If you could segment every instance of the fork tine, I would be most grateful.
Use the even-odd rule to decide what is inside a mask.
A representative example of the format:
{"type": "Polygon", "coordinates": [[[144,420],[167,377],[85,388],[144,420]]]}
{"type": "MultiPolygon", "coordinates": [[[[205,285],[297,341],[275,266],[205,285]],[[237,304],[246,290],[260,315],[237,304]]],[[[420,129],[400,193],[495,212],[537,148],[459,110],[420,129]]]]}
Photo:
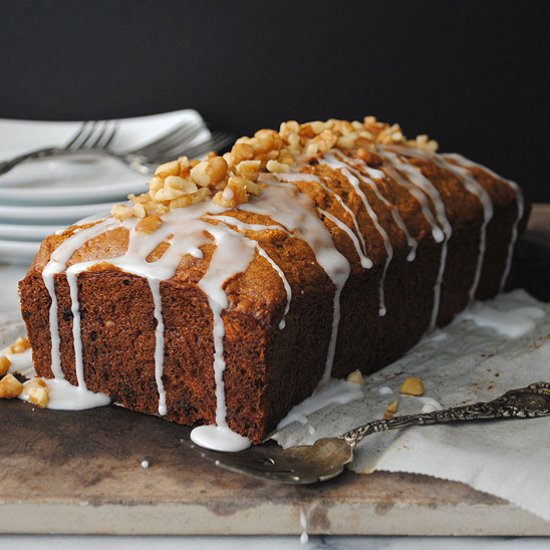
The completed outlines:
{"type": "Polygon", "coordinates": [[[186,122],[176,127],[153,142],[139,148],[132,152],[136,154],[141,154],[152,157],[164,155],[164,152],[186,143],[187,143],[197,135],[204,127],[202,121],[192,123],[186,122]]]}
{"type": "Polygon", "coordinates": [[[93,146],[94,147],[102,149],[107,149],[113,140],[117,132],[118,128],[118,120],[112,120],[108,121],[105,121],[104,130],[96,142],[93,146]]]}
{"type": "Polygon", "coordinates": [[[143,154],[147,156],[153,152],[158,145],[161,145],[167,141],[173,139],[174,137],[178,138],[179,136],[184,135],[188,128],[193,127],[197,124],[195,123],[184,122],[172,128],[166,133],[162,134],[161,136],[154,140],[144,145],[132,150],[128,151],[129,154],[143,154]]]}
{"type": "Polygon", "coordinates": [[[147,149],[146,154],[153,157],[165,157],[176,154],[174,153],[185,148],[204,130],[204,126],[198,125],[190,131],[187,131],[182,134],[178,133],[177,135],[172,136],[164,142],[151,149],[147,149]]]}
{"type": "Polygon", "coordinates": [[[179,156],[183,154],[190,157],[190,158],[197,157],[212,150],[219,149],[230,142],[234,141],[234,137],[222,132],[214,132],[210,138],[191,147],[186,147],[186,143],[180,144],[176,147],[163,151],[161,155],[157,155],[156,159],[162,159],[162,161],[179,156]]]}
{"type": "Polygon", "coordinates": [[[94,129],[95,131],[90,135],[88,140],[84,143],[85,148],[96,148],[97,144],[102,138],[104,134],[105,130],[106,120],[98,120],[96,125],[94,129]]]}
{"type": "Polygon", "coordinates": [[[87,128],[89,124],[89,121],[84,121],[80,126],[76,133],[73,136],[70,140],[64,147],[66,149],[71,149],[75,143],[79,140],[87,128]]]}
{"type": "Polygon", "coordinates": [[[91,142],[89,140],[86,144],[86,148],[101,148],[101,144],[107,134],[108,136],[109,126],[109,120],[102,120],[98,122],[98,126],[97,124],[98,129],[94,138],[91,142]]]}
{"type": "Polygon", "coordinates": [[[191,158],[198,157],[213,150],[217,152],[234,141],[234,137],[231,135],[224,132],[213,132],[212,138],[191,148],[183,152],[191,158]]]}
{"type": "Polygon", "coordinates": [[[79,139],[73,142],[69,149],[73,151],[83,149],[81,148],[87,147],[87,145],[94,135],[99,121],[88,121],[88,126],[85,132],[82,133],[79,139]]]}

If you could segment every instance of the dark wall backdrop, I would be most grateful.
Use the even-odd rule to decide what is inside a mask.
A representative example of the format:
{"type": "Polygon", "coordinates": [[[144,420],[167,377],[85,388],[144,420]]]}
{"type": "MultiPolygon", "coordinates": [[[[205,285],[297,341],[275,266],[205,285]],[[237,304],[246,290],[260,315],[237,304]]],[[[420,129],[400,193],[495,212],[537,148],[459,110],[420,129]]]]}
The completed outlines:
{"type": "Polygon", "coordinates": [[[539,1],[426,0],[326,1],[316,0],[240,1],[218,0],[186,1],[152,0],[128,1],[0,0],[0,117],[51,119],[76,119],[132,116],[189,107],[197,108],[211,124],[241,134],[291,118],[304,120],[333,117],[358,118],[370,113],[390,122],[399,121],[408,134],[427,133],[439,140],[442,150],[461,152],[526,186],[532,199],[550,201],[550,165],[548,150],[550,125],[549,90],[545,82],[550,66],[550,2],[539,1]]]}

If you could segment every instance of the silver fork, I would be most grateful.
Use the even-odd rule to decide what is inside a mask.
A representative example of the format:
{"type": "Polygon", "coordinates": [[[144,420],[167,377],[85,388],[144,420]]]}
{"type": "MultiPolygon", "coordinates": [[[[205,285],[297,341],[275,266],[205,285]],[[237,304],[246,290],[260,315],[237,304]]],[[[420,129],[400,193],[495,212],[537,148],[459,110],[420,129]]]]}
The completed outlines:
{"type": "Polygon", "coordinates": [[[115,137],[118,127],[118,121],[101,120],[99,121],[84,121],[74,136],[62,147],[49,147],[36,149],[12,158],[6,161],[0,163],[0,175],[5,174],[21,163],[33,160],[42,160],[46,158],[63,155],[78,153],[87,150],[102,150],[107,149],[115,137]]]}
{"type": "Polygon", "coordinates": [[[235,141],[235,139],[232,135],[222,131],[212,131],[210,139],[186,150],[185,153],[189,158],[197,158],[211,151],[219,152],[235,141]]]}
{"type": "Polygon", "coordinates": [[[229,133],[214,131],[209,139],[193,146],[189,145],[204,129],[203,121],[196,121],[192,123],[185,122],[175,127],[159,138],[141,147],[123,152],[114,152],[108,148],[114,137],[114,133],[104,139],[97,139],[93,142],[96,146],[87,146],[92,142],[81,135],[82,128],[64,148],[46,148],[25,154],[0,164],[0,176],[21,163],[29,160],[42,159],[57,156],[63,156],[86,153],[107,156],[120,160],[132,169],[145,174],[153,173],[158,164],[182,155],[193,157],[198,157],[212,150],[219,150],[230,144],[235,139],[229,133]]]}
{"type": "Polygon", "coordinates": [[[159,164],[173,159],[183,155],[193,158],[199,157],[211,151],[219,151],[234,141],[234,137],[226,132],[214,131],[209,139],[192,146],[190,144],[204,128],[201,122],[196,124],[191,130],[185,133],[183,130],[174,135],[170,134],[162,137],[150,144],[137,150],[120,153],[114,153],[110,151],[103,152],[124,162],[131,168],[139,172],[147,174],[153,173],[159,164]]]}

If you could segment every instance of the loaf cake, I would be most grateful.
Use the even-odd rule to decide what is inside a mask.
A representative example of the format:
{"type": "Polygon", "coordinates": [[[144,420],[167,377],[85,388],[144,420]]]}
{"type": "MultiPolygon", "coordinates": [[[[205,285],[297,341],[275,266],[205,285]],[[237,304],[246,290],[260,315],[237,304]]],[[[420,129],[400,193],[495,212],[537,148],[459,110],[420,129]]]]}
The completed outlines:
{"type": "Polygon", "coordinates": [[[359,369],[366,375],[397,359],[430,330],[445,324],[475,299],[487,299],[505,288],[516,241],[526,222],[526,209],[518,185],[457,154],[436,154],[437,144],[423,135],[408,141],[400,129],[367,116],[363,122],[334,120],[301,124],[289,120],[278,130],[260,130],[251,138],[240,138],[223,157],[213,153],[201,161],[182,158],[160,166],[149,184],[149,192],[114,207],[110,216],[46,238],[20,287],[22,311],[32,346],[36,373],[45,378],[63,378],[74,385],[105,394],[124,407],[187,425],[214,425],[259,443],[295,405],[313,393],[319,384],[359,369]]]}

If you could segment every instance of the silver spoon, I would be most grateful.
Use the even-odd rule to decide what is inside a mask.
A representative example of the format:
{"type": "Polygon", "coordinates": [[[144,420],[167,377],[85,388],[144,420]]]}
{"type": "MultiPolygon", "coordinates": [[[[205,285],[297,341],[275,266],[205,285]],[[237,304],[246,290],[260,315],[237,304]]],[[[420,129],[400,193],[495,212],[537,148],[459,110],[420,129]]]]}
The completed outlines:
{"type": "Polygon", "coordinates": [[[355,447],[362,439],[371,434],[415,425],[422,426],[469,421],[520,418],[531,418],[550,415],[550,382],[538,382],[522,388],[509,391],[495,400],[426,413],[415,414],[373,421],[353,429],[338,437],[320,439],[315,444],[291,447],[284,450],[272,440],[237,453],[225,453],[208,450],[192,445],[203,457],[226,469],[254,476],[291,484],[308,484],[331,479],[343,472],[344,466],[352,461],[355,447]]]}

